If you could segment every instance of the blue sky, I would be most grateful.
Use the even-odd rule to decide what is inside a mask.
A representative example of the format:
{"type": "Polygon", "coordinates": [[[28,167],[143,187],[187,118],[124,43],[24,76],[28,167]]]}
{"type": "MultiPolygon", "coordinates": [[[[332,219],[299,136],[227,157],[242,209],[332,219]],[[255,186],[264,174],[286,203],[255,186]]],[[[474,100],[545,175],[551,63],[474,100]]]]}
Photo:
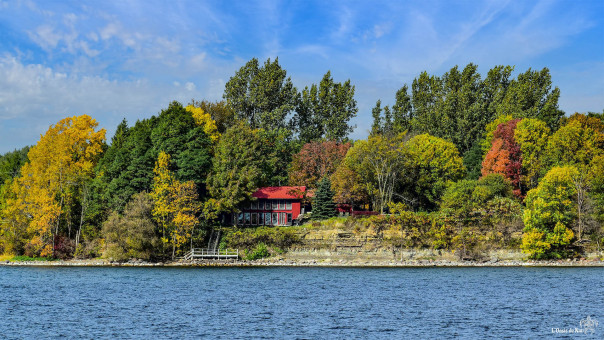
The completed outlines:
{"type": "Polygon", "coordinates": [[[477,64],[482,75],[495,65],[515,65],[516,73],[549,67],[555,85],[561,89],[560,107],[568,113],[604,110],[604,1],[311,1],[80,1],[0,1],[0,153],[36,143],[49,126],[67,116],[90,114],[111,134],[124,116],[132,125],[136,120],[156,114],[174,99],[186,104],[192,99],[220,100],[226,81],[248,60],[257,56],[261,61],[277,57],[298,88],[318,82],[328,69],[336,81],[350,79],[355,86],[359,113],[352,123],[357,125],[353,138],[364,138],[371,124],[371,109],[379,98],[385,104],[392,104],[395,91],[425,70],[432,74],[441,75],[455,65],[477,64]]]}

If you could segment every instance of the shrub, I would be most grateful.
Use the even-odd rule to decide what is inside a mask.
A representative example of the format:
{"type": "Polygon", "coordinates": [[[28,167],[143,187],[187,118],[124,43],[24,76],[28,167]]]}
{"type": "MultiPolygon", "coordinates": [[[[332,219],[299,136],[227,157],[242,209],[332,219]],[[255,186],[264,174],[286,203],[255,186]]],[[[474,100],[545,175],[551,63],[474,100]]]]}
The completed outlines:
{"type": "Polygon", "coordinates": [[[255,260],[263,258],[270,257],[270,253],[267,246],[263,243],[258,243],[260,244],[257,244],[253,251],[249,252],[248,253],[246,257],[247,260],[255,260]]]}
{"type": "Polygon", "coordinates": [[[227,233],[224,239],[229,248],[247,249],[251,249],[262,243],[272,247],[287,248],[300,242],[300,238],[296,232],[290,228],[282,227],[259,227],[257,228],[247,228],[227,233]]]}

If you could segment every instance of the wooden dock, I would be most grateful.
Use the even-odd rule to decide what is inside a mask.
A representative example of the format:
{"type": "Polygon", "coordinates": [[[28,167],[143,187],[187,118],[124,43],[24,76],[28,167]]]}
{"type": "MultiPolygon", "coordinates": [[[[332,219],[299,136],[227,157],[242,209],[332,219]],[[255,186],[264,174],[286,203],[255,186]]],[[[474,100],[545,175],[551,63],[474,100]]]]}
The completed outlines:
{"type": "Polygon", "coordinates": [[[203,248],[193,248],[188,252],[184,255],[183,260],[204,259],[239,259],[239,249],[216,249],[218,250],[203,248]]]}

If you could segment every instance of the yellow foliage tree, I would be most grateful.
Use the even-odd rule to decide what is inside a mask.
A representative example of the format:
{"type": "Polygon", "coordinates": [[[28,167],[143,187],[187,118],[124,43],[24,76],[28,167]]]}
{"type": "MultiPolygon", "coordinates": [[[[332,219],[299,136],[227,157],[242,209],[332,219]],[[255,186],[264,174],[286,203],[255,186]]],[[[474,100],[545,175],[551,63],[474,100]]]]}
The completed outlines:
{"type": "Polygon", "coordinates": [[[220,137],[220,133],[218,131],[216,122],[214,121],[209,113],[207,113],[201,108],[190,105],[186,107],[186,110],[190,112],[195,121],[198,126],[202,126],[204,131],[212,141],[214,144],[218,141],[220,137]]]}
{"type": "Polygon", "coordinates": [[[154,170],[155,174],[151,196],[154,202],[153,215],[162,228],[162,243],[172,245],[172,259],[175,258],[176,250],[191,239],[194,227],[199,223],[198,215],[201,209],[198,199],[196,187],[193,181],[180,182],[175,178],[173,173],[169,170],[171,156],[162,151],[159,155],[154,170]]]}
{"type": "Polygon", "coordinates": [[[83,115],[66,118],[51,127],[35,146],[31,148],[28,154],[29,161],[21,168],[21,176],[16,178],[12,186],[12,190],[16,197],[12,203],[19,212],[29,217],[29,232],[33,236],[29,243],[33,248],[33,252],[42,256],[50,256],[54,254],[54,241],[59,232],[60,216],[65,213],[70,201],[79,198],[74,195],[93,175],[93,169],[102,152],[105,139],[105,128],[95,132],[98,123],[88,115],[83,115]]]}

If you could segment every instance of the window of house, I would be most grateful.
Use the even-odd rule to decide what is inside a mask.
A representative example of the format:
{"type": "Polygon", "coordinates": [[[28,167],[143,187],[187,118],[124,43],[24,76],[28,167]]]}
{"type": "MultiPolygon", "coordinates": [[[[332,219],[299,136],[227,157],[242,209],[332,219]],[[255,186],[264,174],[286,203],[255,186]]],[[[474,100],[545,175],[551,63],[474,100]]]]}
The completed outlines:
{"type": "Polygon", "coordinates": [[[244,215],[243,213],[239,213],[238,216],[238,220],[237,224],[239,225],[243,225],[244,221],[244,215]]]}
{"type": "Polygon", "coordinates": [[[251,216],[251,224],[253,225],[257,225],[258,223],[258,214],[256,213],[252,213],[251,216]]]}
{"type": "Polygon", "coordinates": [[[264,221],[265,225],[271,225],[271,213],[265,213],[264,216],[265,216],[265,220],[264,221]]]}
{"type": "Polygon", "coordinates": [[[285,202],[282,200],[280,200],[279,203],[279,209],[285,209],[285,202]]]}
{"type": "Polygon", "coordinates": [[[293,214],[289,213],[287,215],[287,224],[290,225],[292,224],[292,215],[293,214]]]}
{"type": "Polygon", "coordinates": [[[258,203],[258,210],[264,210],[264,202],[263,200],[259,200],[258,203]]]}
{"type": "Polygon", "coordinates": [[[278,213],[272,213],[272,225],[278,225],[278,213]]]}
{"type": "Polygon", "coordinates": [[[258,216],[258,225],[264,225],[264,213],[259,213],[258,216]]]}
{"type": "Polygon", "coordinates": [[[258,202],[256,201],[252,201],[251,204],[251,209],[253,210],[257,210],[258,208],[258,202]]]}
{"type": "Polygon", "coordinates": [[[245,225],[250,225],[251,221],[250,217],[250,213],[245,213],[245,225]]]}
{"type": "Polygon", "coordinates": [[[278,200],[272,200],[272,209],[274,210],[278,209],[278,200]]]}
{"type": "Polygon", "coordinates": [[[287,202],[286,200],[286,208],[287,210],[291,210],[292,208],[292,202],[288,200],[287,202]]]}

